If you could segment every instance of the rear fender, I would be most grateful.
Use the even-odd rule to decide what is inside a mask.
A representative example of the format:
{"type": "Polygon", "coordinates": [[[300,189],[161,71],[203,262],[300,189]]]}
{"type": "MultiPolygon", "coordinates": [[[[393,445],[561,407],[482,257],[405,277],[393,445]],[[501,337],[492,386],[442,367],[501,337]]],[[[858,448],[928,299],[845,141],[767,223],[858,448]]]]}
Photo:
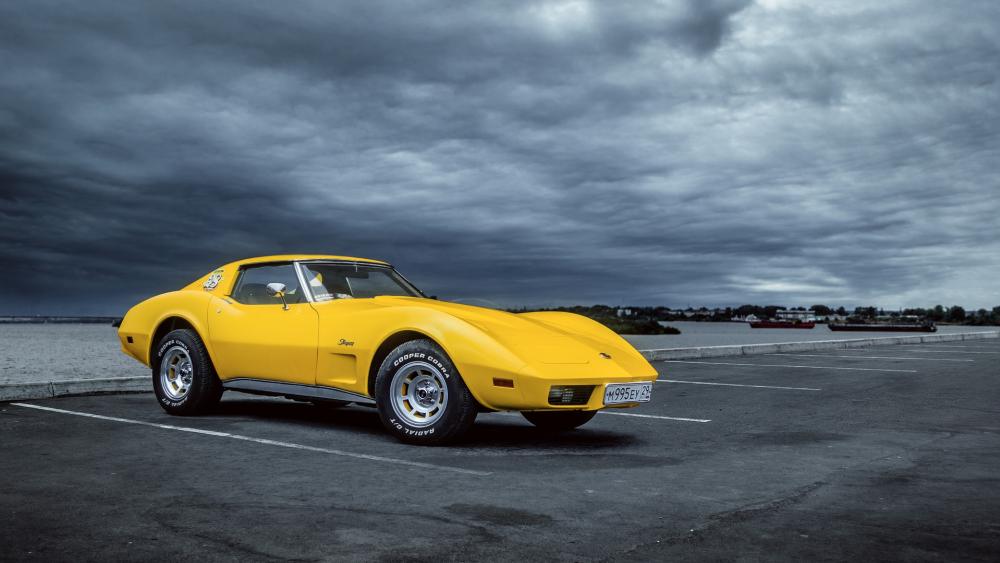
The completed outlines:
{"type": "Polygon", "coordinates": [[[123,318],[118,333],[123,352],[149,367],[154,353],[153,348],[157,343],[153,341],[159,330],[176,319],[195,330],[204,343],[211,357],[213,353],[208,327],[207,318],[211,295],[205,292],[183,290],[159,295],[142,302],[130,309],[123,318]]]}

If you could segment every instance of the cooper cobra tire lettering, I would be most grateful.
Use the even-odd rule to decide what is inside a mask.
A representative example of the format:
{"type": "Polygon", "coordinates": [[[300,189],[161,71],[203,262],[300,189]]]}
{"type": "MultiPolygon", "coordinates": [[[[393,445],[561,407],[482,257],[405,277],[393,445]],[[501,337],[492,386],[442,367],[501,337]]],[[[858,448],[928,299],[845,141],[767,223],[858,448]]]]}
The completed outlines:
{"type": "Polygon", "coordinates": [[[184,351],[189,351],[187,345],[182,342],[175,339],[171,339],[164,342],[160,347],[157,353],[158,359],[161,359],[166,350],[175,345],[180,346],[186,350],[184,351]]]}
{"type": "Polygon", "coordinates": [[[442,373],[446,378],[450,377],[449,371],[445,365],[435,357],[428,355],[426,361],[432,363],[440,369],[442,373]]]}
{"type": "Polygon", "coordinates": [[[407,361],[411,359],[423,359],[426,355],[423,353],[411,353],[399,358],[394,361],[393,364],[394,367],[398,367],[402,363],[407,361]]]}

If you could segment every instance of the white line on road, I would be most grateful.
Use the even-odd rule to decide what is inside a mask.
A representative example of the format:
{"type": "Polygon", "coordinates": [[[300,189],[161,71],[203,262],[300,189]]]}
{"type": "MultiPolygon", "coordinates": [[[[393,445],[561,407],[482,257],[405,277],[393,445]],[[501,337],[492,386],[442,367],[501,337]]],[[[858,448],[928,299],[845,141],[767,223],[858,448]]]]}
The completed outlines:
{"type": "Polygon", "coordinates": [[[949,353],[953,354],[957,353],[966,354],[1000,354],[1000,352],[986,351],[974,351],[968,350],[957,352],[954,350],[941,350],[919,349],[911,349],[906,352],[913,353],[949,353]]]}
{"type": "Polygon", "coordinates": [[[869,359],[900,360],[938,361],[953,362],[973,362],[976,360],[966,359],[951,359],[937,358],[915,357],[893,357],[871,356],[842,355],[820,354],[804,354],[782,353],[761,354],[763,355],[776,356],[805,357],[821,357],[844,358],[869,359]]]}
{"type": "Polygon", "coordinates": [[[687,418],[652,415],[633,413],[626,413],[606,411],[597,411],[601,414],[637,417],[646,418],[679,421],[703,423],[711,422],[711,419],[701,419],[687,418]]]}
{"type": "MultiPolygon", "coordinates": [[[[615,412],[608,410],[599,410],[597,414],[606,414],[624,416],[630,416],[665,420],[689,422],[706,423],[712,421],[709,419],[700,419],[654,415],[630,413],[615,412]]],[[[493,413],[491,414],[521,417],[521,416],[518,412],[505,411],[493,413]]]]}
{"type": "Polygon", "coordinates": [[[724,365],[741,366],[764,367],[796,368],[805,369],[847,370],[850,371],[868,371],[891,372],[917,373],[917,370],[903,369],[870,368],[813,366],[799,365],[773,364],[735,363],[731,362],[711,362],[680,360],[659,360],[666,363],[704,364],[707,365],[724,365]]]}
{"type": "Polygon", "coordinates": [[[955,345],[933,344],[906,344],[902,345],[898,345],[896,346],[912,347],[916,346],[925,347],[929,346],[933,347],[946,348],[977,348],[980,346],[960,345],[955,345]]]}
{"type": "Polygon", "coordinates": [[[667,383],[690,384],[703,385],[724,386],[758,388],[788,390],[820,391],[823,389],[815,388],[793,387],[742,384],[696,381],[676,380],[665,380],[661,379],[656,382],[667,383]]]}
{"type": "Polygon", "coordinates": [[[428,469],[443,470],[459,473],[481,476],[489,476],[491,472],[478,471],[455,467],[432,464],[338,450],[304,445],[201,429],[154,423],[144,421],[100,415],[23,403],[9,403],[14,406],[85,417],[170,430],[200,434],[268,445],[322,453],[371,461],[375,461],[428,469]]]}

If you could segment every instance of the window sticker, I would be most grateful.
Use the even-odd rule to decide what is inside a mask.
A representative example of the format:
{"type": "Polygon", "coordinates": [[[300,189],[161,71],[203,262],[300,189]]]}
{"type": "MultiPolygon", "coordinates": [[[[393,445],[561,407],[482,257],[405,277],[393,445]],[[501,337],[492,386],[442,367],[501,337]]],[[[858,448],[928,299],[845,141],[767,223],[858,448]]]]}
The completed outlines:
{"type": "Polygon", "coordinates": [[[220,269],[213,272],[208,278],[203,285],[203,287],[206,291],[210,291],[215,289],[223,278],[224,269],[220,269]]]}

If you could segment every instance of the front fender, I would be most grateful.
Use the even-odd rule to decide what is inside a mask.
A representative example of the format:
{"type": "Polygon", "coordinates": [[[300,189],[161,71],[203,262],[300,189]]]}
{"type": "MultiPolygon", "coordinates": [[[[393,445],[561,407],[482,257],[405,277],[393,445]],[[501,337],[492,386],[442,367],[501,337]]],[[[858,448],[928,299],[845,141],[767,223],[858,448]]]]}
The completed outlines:
{"type": "Polygon", "coordinates": [[[382,301],[360,300],[338,300],[313,304],[321,317],[318,356],[317,384],[340,388],[364,394],[369,394],[369,376],[372,370],[378,370],[383,344],[396,341],[396,336],[402,333],[417,333],[435,341],[445,352],[455,365],[473,396],[483,405],[489,408],[517,397],[518,390],[493,385],[493,378],[513,379],[526,368],[526,362],[491,336],[485,329],[448,313],[419,305],[386,305],[382,301]]]}
{"type": "Polygon", "coordinates": [[[401,331],[413,331],[426,335],[437,343],[454,363],[471,393],[482,406],[492,409],[499,409],[504,405],[517,403],[521,400],[519,388],[511,388],[494,385],[494,379],[514,380],[528,368],[525,361],[490,335],[487,329],[449,314],[420,308],[407,311],[396,310],[393,316],[401,314],[403,321],[384,335],[382,341],[401,331]]]}
{"type": "Polygon", "coordinates": [[[519,313],[520,317],[531,319],[544,324],[588,342],[593,346],[606,350],[610,354],[629,371],[635,373],[655,373],[655,369],[649,363],[631,344],[619,335],[604,325],[588,317],[568,312],[554,311],[519,313]]]}

